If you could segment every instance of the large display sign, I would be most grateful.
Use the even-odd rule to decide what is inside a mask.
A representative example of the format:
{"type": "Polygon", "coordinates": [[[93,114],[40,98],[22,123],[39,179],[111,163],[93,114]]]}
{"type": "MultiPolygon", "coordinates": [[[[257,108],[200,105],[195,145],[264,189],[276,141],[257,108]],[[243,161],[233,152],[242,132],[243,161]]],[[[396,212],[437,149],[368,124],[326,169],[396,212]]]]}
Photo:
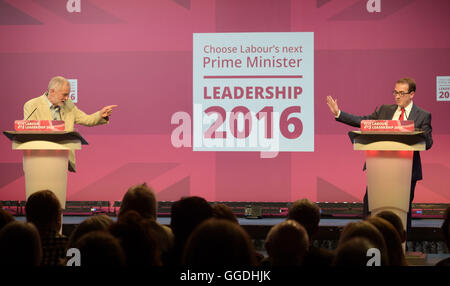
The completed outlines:
{"type": "Polygon", "coordinates": [[[436,79],[437,85],[436,89],[437,95],[437,101],[450,101],[450,76],[437,76],[436,79]]]}
{"type": "Polygon", "coordinates": [[[314,37],[312,32],[297,32],[293,33],[216,33],[194,34],[193,55],[193,101],[194,105],[193,143],[194,151],[265,151],[269,152],[288,151],[314,151],[314,37]]]}

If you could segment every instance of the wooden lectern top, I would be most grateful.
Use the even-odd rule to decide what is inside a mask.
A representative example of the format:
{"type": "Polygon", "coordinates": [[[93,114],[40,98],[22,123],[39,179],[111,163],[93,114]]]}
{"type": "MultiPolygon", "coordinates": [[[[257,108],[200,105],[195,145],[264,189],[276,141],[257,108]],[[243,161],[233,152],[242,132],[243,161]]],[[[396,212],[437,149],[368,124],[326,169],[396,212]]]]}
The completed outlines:
{"type": "Polygon", "coordinates": [[[88,143],[78,132],[74,131],[54,131],[50,132],[34,131],[3,131],[4,135],[12,141],[25,142],[35,140],[44,140],[48,141],[57,142],[65,140],[79,140],[82,145],[88,145],[88,143]]]}
{"type": "Polygon", "coordinates": [[[403,132],[374,132],[350,131],[348,134],[353,144],[355,150],[369,150],[392,151],[426,151],[426,144],[423,131],[403,132]]]}
{"type": "Polygon", "coordinates": [[[81,149],[81,145],[88,145],[88,143],[78,132],[72,131],[54,131],[50,132],[34,131],[3,131],[4,135],[10,139],[13,144],[12,149],[17,150],[77,150],[81,149]]]}

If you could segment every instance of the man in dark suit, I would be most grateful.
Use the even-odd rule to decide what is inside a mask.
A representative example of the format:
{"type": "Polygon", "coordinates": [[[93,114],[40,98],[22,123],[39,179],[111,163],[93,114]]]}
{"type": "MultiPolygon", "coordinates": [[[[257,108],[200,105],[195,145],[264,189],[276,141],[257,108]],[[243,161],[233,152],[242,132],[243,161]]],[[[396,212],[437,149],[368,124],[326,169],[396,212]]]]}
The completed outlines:
{"type": "MultiPolygon", "coordinates": [[[[396,104],[390,105],[383,105],[372,114],[365,116],[358,116],[347,113],[340,110],[337,104],[337,100],[335,100],[330,96],[327,97],[327,103],[336,120],[351,126],[360,128],[360,124],[362,120],[414,120],[415,128],[424,131],[423,135],[426,142],[426,150],[430,149],[433,143],[431,121],[431,113],[415,105],[412,100],[415,94],[416,88],[416,84],[414,80],[410,78],[404,78],[397,81],[393,93],[396,104]]],[[[413,157],[410,200],[409,210],[407,220],[407,232],[411,227],[411,207],[414,196],[414,192],[417,180],[422,180],[422,171],[420,155],[418,151],[415,151],[413,157]]],[[[365,218],[368,214],[368,207],[367,188],[364,200],[364,207],[363,214],[365,218]]]]}

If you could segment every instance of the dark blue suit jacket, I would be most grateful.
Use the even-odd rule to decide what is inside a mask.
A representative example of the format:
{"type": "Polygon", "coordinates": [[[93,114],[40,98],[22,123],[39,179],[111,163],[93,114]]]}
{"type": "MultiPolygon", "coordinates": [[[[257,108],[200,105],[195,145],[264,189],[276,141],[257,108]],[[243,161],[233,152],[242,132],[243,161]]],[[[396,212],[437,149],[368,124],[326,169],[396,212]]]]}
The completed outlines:
{"type": "MultiPolygon", "coordinates": [[[[340,116],[336,120],[345,124],[360,128],[361,120],[391,120],[398,106],[394,104],[395,105],[383,105],[372,114],[365,116],[357,116],[341,111],[340,116]]],[[[424,131],[423,137],[424,136],[426,143],[426,150],[430,149],[433,143],[432,135],[431,114],[413,103],[412,109],[407,120],[413,120],[415,125],[416,130],[420,130],[424,131]]],[[[413,156],[412,177],[412,181],[422,180],[422,171],[420,155],[419,151],[415,151],[413,156]]]]}

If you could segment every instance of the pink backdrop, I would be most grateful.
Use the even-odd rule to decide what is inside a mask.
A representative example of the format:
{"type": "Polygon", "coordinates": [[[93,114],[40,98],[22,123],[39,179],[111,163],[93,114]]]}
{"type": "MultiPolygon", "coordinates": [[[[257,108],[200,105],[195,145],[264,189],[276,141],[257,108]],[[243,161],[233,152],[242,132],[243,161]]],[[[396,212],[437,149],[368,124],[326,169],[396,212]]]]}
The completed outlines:
{"type": "MultiPolygon", "coordinates": [[[[417,184],[415,202],[450,202],[450,127],[449,102],[436,101],[436,76],[450,76],[450,0],[381,0],[382,13],[367,13],[365,0],[127,0],[81,0],[82,13],[68,13],[64,0],[0,0],[0,69],[1,103],[0,124],[1,130],[12,130],[14,119],[22,119],[24,102],[44,92],[50,78],[55,75],[78,79],[78,107],[90,114],[107,104],[119,104],[109,125],[92,128],[77,127],[90,144],[77,153],[77,173],[69,175],[68,200],[120,200],[128,186],[145,181],[155,188],[159,200],[176,200],[185,195],[198,195],[212,201],[290,201],[303,197],[318,201],[361,201],[365,191],[365,175],[362,171],[364,156],[361,152],[354,152],[346,134],[352,128],[335,122],[325,102],[325,97],[330,94],[338,98],[342,110],[357,114],[368,114],[383,103],[393,103],[391,92],[397,79],[408,76],[416,79],[418,88],[413,102],[432,113],[434,147],[421,155],[425,179],[417,184]],[[315,32],[315,151],[311,153],[282,153],[274,159],[261,159],[259,153],[231,152],[193,152],[191,148],[174,148],[169,138],[174,127],[170,122],[171,115],[180,110],[192,114],[192,33],[209,32],[315,32]]],[[[20,153],[12,150],[9,140],[3,135],[0,139],[0,200],[25,200],[24,181],[20,153]]]]}

